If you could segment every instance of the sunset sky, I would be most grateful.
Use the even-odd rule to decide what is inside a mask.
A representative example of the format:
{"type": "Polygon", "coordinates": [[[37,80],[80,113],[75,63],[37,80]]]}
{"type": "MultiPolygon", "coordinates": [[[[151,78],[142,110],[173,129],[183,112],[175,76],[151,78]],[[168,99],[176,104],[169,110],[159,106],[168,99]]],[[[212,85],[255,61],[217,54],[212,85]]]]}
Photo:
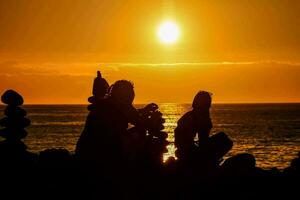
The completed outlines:
{"type": "Polygon", "coordinates": [[[101,71],[110,84],[119,79],[127,79],[134,82],[136,93],[135,103],[156,102],[191,102],[197,90],[207,90],[213,93],[213,101],[217,103],[270,102],[300,102],[300,1],[296,0],[184,0],[135,0],[0,0],[0,92],[3,93],[7,88],[15,89],[23,95],[27,104],[44,103],[87,103],[87,98],[91,96],[92,82],[97,70],[101,71]],[[156,37],[159,25],[169,19],[176,23],[181,33],[175,44],[165,44],[156,37]]]}

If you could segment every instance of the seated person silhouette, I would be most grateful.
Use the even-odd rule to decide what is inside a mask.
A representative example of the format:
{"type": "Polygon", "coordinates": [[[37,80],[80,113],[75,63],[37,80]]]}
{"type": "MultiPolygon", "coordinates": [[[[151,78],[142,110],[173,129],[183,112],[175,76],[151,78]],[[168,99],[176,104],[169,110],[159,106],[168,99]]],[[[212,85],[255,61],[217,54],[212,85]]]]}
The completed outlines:
{"type": "Polygon", "coordinates": [[[194,98],[192,106],[193,110],[188,112],[181,117],[177,123],[178,125],[175,130],[175,146],[177,147],[176,156],[180,159],[184,159],[190,157],[198,151],[199,146],[205,146],[208,141],[210,132],[212,128],[212,124],[209,111],[211,106],[211,93],[204,91],[200,91],[194,98]],[[196,136],[198,136],[198,145],[194,141],[196,136]]]}
{"type": "Polygon", "coordinates": [[[210,137],[210,133],[212,128],[212,124],[210,116],[210,110],[212,99],[210,93],[205,91],[200,91],[195,96],[192,104],[193,110],[188,112],[181,117],[178,122],[178,125],[175,130],[175,146],[177,147],[176,154],[179,160],[183,160],[195,162],[206,163],[209,167],[213,166],[216,167],[220,162],[223,156],[232,148],[233,142],[229,139],[225,133],[221,132],[214,135],[210,137]],[[198,137],[198,141],[194,142],[197,135],[198,137]]]}
{"type": "Polygon", "coordinates": [[[133,84],[130,81],[124,80],[117,81],[110,87],[109,92],[104,98],[97,100],[89,110],[90,110],[84,129],[80,137],[76,147],[76,156],[81,160],[96,163],[111,163],[108,165],[119,163],[122,159],[122,136],[126,133],[128,126],[128,122],[138,127],[144,128],[145,124],[141,113],[151,110],[156,110],[158,105],[152,104],[147,105],[144,109],[138,110],[132,105],[135,96],[133,84]]]}

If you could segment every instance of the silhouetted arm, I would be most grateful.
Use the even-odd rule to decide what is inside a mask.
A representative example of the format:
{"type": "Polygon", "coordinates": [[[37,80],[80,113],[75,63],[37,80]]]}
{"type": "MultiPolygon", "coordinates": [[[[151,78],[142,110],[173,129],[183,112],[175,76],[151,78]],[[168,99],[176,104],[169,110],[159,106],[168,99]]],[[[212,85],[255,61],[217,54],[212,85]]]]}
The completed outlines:
{"type": "Polygon", "coordinates": [[[197,127],[198,139],[199,139],[198,143],[199,145],[203,145],[207,144],[212,127],[212,123],[208,113],[206,116],[205,114],[201,114],[201,115],[196,116],[197,127]]]}
{"type": "Polygon", "coordinates": [[[120,109],[122,113],[127,119],[128,123],[130,123],[135,126],[138,127],[145,127],[144,121],[140,112],[135,108],[131,105],[126,105],[128,106],[124,106],[121,108],[120,109]]]}
{"type": "Polygon", "coordinates": [[[138,112],[143,114],[147,114],[147,113],[156,111],[158,109],[158,105],[154,103],[149,103],[151,104],[147,104],[144,108],[138,109],[138,112]]]}

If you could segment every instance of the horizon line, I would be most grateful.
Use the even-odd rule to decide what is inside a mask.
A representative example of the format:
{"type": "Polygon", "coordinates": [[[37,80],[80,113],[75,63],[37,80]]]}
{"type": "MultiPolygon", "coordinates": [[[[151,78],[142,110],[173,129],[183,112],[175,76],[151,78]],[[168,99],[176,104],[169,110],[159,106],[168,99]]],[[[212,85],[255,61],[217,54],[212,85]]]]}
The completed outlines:
{"type": "MultiPolygon", "coordinates": [[[[300,104],[300,101],[296,102],[297,101],[293,102],[220,102],[212,103],[213,105],[236,104],[300,104]]],[[[88,105],[91,103],[31,103],[27,104],[23,104],[22,106],[40,105],[88,105]]],[[[158,103],[155,104],[159,104],[191,104],[193,103],[183,102],[178,103],[174,102],[162,102],[158,103]]],[[[135,103],[132,105],[140,105],[149,104],[149,101],[148,103],[144,103],[140,102],[141,103],[135,103]]],[[[1,103],[0,106],[8,106],[5,104],[1,103]]]]}

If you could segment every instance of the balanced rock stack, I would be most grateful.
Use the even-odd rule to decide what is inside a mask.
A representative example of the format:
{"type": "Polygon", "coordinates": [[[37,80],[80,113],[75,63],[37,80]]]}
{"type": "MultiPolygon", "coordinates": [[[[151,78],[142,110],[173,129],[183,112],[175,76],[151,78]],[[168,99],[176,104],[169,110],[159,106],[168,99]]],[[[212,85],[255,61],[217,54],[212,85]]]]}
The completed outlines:
{"type": "Polygon", "coordinates": [[[5,117],[0,120],[0,126],[5,128],[0,129],[0,136],[6,139],[0,142],[0,157],[1,167],[9,167],[9,168],[26,164],[31,164],[35,161],[37,156],[33,153],[27,151],[27,146],[23,143],[22,139],[24,139],[27,135],[25,128],[30,125],[30,120],[25,117],[27,113],[24,109],[20,108],[23,103],[23,99],[21,95],[16,92],[12,90],[8,90],[2,95],[1,100],[7,106],[4,111],[5,117]]]}
{"type": "Polygon", "coordinates": [[[149,113],[148,120],[149,121],[148,126],[148,153],[151,154],[150,156],[153,163],[160,164],[163,162],[163,154],[169,151],[167,149],[166,147],[169,143],[167,140],[168,135],[166,132],[162,131],[164,129],[164,125],[165,120],[162,116],[162,113],[158,110],[152,111],[154,112],[149,113]]]}
{"type": "Polygon", "coordinates": [[[101,99],[105,96],[108,91],[109,85],[107,82],[102,76],[100,71],[97,71],[97,76],[94,80],[92,94],[94,95],[90,97],[89,96],[88,101],[93,105],[90,105],[88,106],[88,110],[92,110],[94,106],[93,106],[97,101],[97,100],[101,99]]]}
{"type": "Polygon", "coordinates": [[[13,90],[8,90],[2,95],[1,100],[7,106],[4,111],[5,117],[0,120],[0,136],[6,139],[0,142],[0,158],[1,168],[7,168],[11,169],[17,166],[31,165],[36,161],[37,155],[26,150],[27,146],[23,143],[22,139],[24,139],[27,135],[25,128],[30,125],[30,120],[24,117],[27,115],[25,110],[19,107],[24,103],[22,96],[13,90]]]}
{"type": "Polygon", "coordinates": [[[26,137],[28,133],[23,129],[30,125],[30,120],[27,118],[25,118],[26,114],[27,114],[25,110],[19,107],[24,103],[22,96],[13,90],[8,90],[2,95],[1,100],[4,104],[7,104],[7,108],[6,106],[4,113],[7,116],[0,120],[0,126],[5,127],[5,128],[0,130],[0,136],[5,138],[6,140],[13,141],[17,141],[22,139],[26,137]]]}

